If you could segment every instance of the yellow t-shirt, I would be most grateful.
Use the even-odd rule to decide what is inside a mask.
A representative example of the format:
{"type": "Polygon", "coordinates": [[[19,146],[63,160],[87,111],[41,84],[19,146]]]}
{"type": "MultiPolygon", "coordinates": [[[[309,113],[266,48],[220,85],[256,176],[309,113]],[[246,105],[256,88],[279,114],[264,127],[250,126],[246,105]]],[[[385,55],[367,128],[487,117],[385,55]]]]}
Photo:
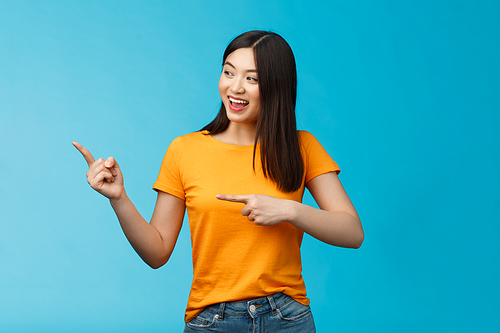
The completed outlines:
{"type": "Polygon", "coordinates": [[[223,143],[210,136],[207,131],[190,133],[174,139],[166,152],[154,189],[168,193],[185,200],[188,215],[191,234],[193,265],[193,280],[186,311],[185,322],[190,321],[209,304],[249,299],[268,295],[279,292],[285,293],[304,305],[309,304],[302,275],[300,248],[304,232],[287,222],[272,226],[256,226],[240,213],[245,204],[217,200],[216,194],[233,194],[237,195],[260,194],[301,202],[304,191],[304,184],[316,176],[333,171],[340,172],[339,168],[313,135],[305,131],[298,131],[305,169],[303,186],[295,193],[284,193],[278,190],[273,182],[264,178],[260,162],[259,146],[257,147],[255,169],[253,171],[253,146],[240,146],[223,143]]]}

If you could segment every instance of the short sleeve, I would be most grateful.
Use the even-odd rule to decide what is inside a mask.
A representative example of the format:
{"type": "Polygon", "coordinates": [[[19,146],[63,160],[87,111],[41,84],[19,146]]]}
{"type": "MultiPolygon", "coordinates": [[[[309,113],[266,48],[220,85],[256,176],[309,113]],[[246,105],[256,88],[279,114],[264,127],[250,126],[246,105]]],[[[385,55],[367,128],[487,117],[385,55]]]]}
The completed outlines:
{"type": "Polygon", "coordinates": [[[305,183],[318,176],[330,172],[335,172],[340,173],[340,169],[336,162],[331,157],[316,138],[310,133],[306,131],[299,131],[299,137],[303,151],[303,155],[305,170],[305,183]]]}
{"type": "Polygon", "coordinates": [[[180,136],[172,141],[165,154],[163,161],[161,165],[159,174],[157,179],[153,186],[154,190],[168,193],[185,200],[185,195],[184,188],[182,183],[181,170],[180,166],[182,162],[182,141],[180,136]]]}

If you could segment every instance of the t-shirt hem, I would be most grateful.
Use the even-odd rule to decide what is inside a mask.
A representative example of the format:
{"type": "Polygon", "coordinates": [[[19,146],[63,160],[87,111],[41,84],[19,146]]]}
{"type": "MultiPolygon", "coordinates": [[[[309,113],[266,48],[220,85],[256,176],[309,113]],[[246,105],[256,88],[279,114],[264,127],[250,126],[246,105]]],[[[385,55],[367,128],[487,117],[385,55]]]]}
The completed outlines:
{"type": "Polygon", "coordinates": [[[153,190],[158,191],[164,192],[170,194],[179,198],[183,200],[185,200],[185,196],[184,193],[180,192],[174,188],[160,184],[156,183],[153,186],[153,190]]]}
{"type": "Polygon", "coordinates": [[[306,178],[306,183],[318,176],[324,174],[331,172],[335,172],[338,174],[340,173],[340,169],[332,166],[329,167],[321,168],[309,173],[308,178],[307,180],[306,178]]]}

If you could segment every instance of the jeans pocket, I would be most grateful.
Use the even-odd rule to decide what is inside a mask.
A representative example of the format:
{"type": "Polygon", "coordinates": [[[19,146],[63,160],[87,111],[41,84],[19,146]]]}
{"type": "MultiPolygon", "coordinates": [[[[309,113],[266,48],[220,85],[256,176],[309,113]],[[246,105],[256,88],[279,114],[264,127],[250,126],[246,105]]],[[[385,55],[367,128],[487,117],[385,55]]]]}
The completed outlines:
{"type": "Polygon", "coordinates": [[[216,322],[219,317],[218,313],[216,313],[207,309],[205,309],[194,318],[186,324],[188,326],[194,328],[210,328],[214,326],[215,326],[216,322]]]}
{"type": "Polygon", "coordinates": [[[309,306],[300,303],[292,299],[291,300],[280,306],[276,309],[276,311],[280,319],[287,321],[295,321],[300,319],[310,314],[311,310],[309,306]]]}

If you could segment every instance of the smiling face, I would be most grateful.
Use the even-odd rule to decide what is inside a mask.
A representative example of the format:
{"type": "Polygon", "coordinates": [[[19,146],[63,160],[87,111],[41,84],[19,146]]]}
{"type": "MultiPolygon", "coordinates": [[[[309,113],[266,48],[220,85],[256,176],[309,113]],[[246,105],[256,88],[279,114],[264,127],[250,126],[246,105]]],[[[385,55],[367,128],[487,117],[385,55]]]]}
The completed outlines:
{"type": "Polygon", "coordinates": [[[227,116],[231,122],[236,123],[256,124],[260,110],[260,97],[257,73],[253,49],[249,48],[240,48],[231,53],[226,59],[220,79],[219,84],[219,90],[223,103],[225,107],[227,116]]]}

